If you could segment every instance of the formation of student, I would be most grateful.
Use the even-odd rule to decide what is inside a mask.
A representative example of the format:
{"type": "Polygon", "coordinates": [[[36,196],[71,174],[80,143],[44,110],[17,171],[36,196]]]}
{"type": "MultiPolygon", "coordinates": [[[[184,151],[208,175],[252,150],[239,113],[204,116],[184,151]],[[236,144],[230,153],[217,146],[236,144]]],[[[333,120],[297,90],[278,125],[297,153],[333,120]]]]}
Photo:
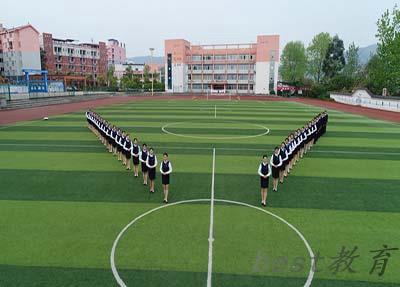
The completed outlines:
{"type": "Polygon", "coordinates": [[[287,138],[282,142],[280,146],[275,147],[273,154],[270,159],[265,155],[262,156],[262,161],[259,166],[258,171],[258,175],[260,176],[261,196],[261,205],[265,207],[267,204],[267,196],[269,184],[269,178],[272,174],[273,184],[273,191],[278,193],[278,183],[283,184],[285,178],[289,176],[290,173],[299,161],[317,142],[320,137],[326,133],[326,129],[328,122],[328,113],[325,111],[316,116],[302,127],[289,134],[287,138]]]}
{"type": "MultiPolygon", "coordinates": [[[[155,193],[156,168],[158,164],[157,157],[153,148],[148,148],[144,142],[141,149],[137,138],[131,140],[128,133],[113,125],[104,119],[98,114],[89,110],[86,114],[89,129],[97,136],[106,147],[108,151],[114,155],[126,168],[126,170],[131,170],[131,157],[132,159],[134,177],[139,177],[139,165],[140,163],[143,180],[143,185],[148,186],[150,193],[155,193]]],[[[162,176],[161,179],[164,196],[163,202],[168,204],[168,198],[170,179],[170,175],[172,172],[172,166],[167,153],[164,153],[162,163],[161,161],[159,170],[162,176]]]]}

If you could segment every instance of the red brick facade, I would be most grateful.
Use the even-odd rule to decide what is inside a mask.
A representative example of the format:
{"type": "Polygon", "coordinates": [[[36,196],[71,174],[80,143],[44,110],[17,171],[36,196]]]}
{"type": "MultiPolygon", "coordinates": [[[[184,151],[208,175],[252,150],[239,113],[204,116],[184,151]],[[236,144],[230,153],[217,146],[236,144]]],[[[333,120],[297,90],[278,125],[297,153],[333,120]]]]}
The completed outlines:
{"type": "Polygon", "coordinates": [[[103,41],[97,44],[87,43],[80,44],[72,43],[75,41],[67,40],[54,39],[51,34],[43,33],[43,48],[45,52],[44,68],[49,71],[49,75],[66,75],[89,76],[95,79],[100,75],[105,76],[107,72],[107,54],[106,45],[103,41]]]}

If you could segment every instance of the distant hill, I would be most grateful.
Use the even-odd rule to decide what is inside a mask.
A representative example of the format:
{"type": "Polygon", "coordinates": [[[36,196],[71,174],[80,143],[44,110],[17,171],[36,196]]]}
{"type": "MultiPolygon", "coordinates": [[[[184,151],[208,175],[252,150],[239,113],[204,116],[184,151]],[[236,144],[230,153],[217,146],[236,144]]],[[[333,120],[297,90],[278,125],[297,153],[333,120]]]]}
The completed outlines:
{"type": "Polygon", "coordinates": [[[361,64],[363,65],[367,64],[372,56],[376,54],[377,50],[377,44],[372,44],[374,45],[366,46],[368,47],[359,48],[359,59],[361,64]]]}
{"type": "MultiPolygon", "coordinates": [[[[139,64],[147,63],[151,63],[151,57],[149,56],[138,56],[134,57],[128,57],[127,60],[139,64]]],[[[158,56],[154,56],[152,61],[154,62],[152,63],[163,64],[164,62],[164,57],[158,56]]]]}

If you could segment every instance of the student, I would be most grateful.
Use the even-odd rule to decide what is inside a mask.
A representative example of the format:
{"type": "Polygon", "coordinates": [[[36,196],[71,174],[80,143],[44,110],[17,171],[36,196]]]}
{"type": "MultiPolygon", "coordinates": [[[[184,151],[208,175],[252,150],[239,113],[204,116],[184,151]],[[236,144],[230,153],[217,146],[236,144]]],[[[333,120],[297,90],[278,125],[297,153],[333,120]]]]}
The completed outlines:
{"type": "Polygon", "coordinates": [[[148,168],[146,164],[147,159],[148,155],[147,146],[145,143],[142,146],[142,152],[141,150],[139,159],[141,163],[141,167],[143,178],[143,185],[147,185],[148,183],[148,168]]]}
{"type": "Polygon", "coordinates": [[[288,155],[286,151],[286,149],[285,142],[282,142],[281,145],[280,149],[280,153],[279,153],[282,160],[282,164],[280,167],[279,175],[280,183],[283,184],[283,182],[285,174],[286,167],[287,165],[288,155]]]}
{"type": "Polygon", "coordinates": [[[140,149],[140,145],[139,147],[137,138],[134,138],[133,141],[131,152],[131,153],[133,160],[133,166],[134,176],[137,177],[138,177],[138,168],[140,160],[139,159],[141,150],[140,149]]]}
{"type": "Polygon", "coordinates": [[[273,157],[272,155],[270,163],[272,167],[273,186],[273,191],[276,192],[277,192],[279,175],[280,168],[282,164],[282,159],[280,155],[280,151],[279,147],[275,147],[273,157]]]}
{"type": "Polygon", "coordinates": [[[268,162],[268,156],[263,154],[262,161],[259,166],[258,173],[260,177],[261,195],[261,205],[265,207],[266,205],[267,195],[269,183],[269,177],[271,174],[271,168],[268,162]]]}
{"type": "Polygon", "coordinates": [[[146,163],[148,170],[148,175],[150,182],[150,193],[154,193],[155,192],[154,187],[154,183],[156,176],[157,159],[156,154],[155,156],[153,148],[150,148],[149,151],[147,158],[146,163]]]}
{"type": "Polygon", "coordinates": [[[289,138],[286,138],[284,142],[285,144],[285,148],[287,157],[285,167],[284,173],[284,177],[287,177],[289,173],[290,159],[290,145],[289,138]]]}
{"type": "Polygon", "coordinates": [[[172,171],[172,166],[170,161],[169,160],[168,153],[165,152],[163,155],[163,160],[160,165],[160,172],[162,175],[162,183],[164,195],[164,199],[163,201],[164,203],[168,203],[168,198],[170,179],[170,175],[172,171]]]}
{"type": "Polygon", "coordinates": [[[127,134],[124,147],[124,159],[126,167],[126,170],[131,170],[131,165],[130,161],[131,157],[132,143],[129,137],[127,134]]]}

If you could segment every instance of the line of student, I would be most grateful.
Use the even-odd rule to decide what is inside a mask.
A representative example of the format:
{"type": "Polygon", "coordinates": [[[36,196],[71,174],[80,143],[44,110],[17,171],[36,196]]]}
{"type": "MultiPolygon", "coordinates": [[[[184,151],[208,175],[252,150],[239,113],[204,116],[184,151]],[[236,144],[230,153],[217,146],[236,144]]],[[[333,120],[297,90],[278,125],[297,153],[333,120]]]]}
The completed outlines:
{"type": "MultiPolygon", "coordinates": [[[[152,147],[148,149],[146,144],[144,142],[141,149],[137,138],[131,140],[128,134],[124,131],[108,122],[95,112],[91,111],[87,111],[86,116],[88,124],[88,128],[94,133],[114,156],[126,166],[126,170],[131,170],[131,157],[133,164],[133,172],[135,177],[138,177],[139,173],[139,163],[141,166],[141,170],[143,177],[143,185],[149,185],[150,194],[155,192],[156,168],[158,164],[157,158],[152,147]]],[[[164,197],[163,202],[168,203],[170,176],[172,172],[172,165],[169,160],[168,153],[165,152],[159,169],[161,174],[164,197]]]]}
{"type": "Polygon", "coordinates": [[[258,169],[258,175],[260,176],[261,196],[261,205],[265,207],[267,203],[267,194],[269,183],[269,178],[272,173],[273,181],[273,191],[278,192],[278,180],[282,185],[285,179],[297,163],[313,146],[321,136],[325,134],[328,121],[328,113],[325,111],[315,117],[303,127],[289,134],[287,138],[282,142],[280,146],[275,147],[274,152],[269,161],[268,155],[264,155],[258,169]]]}

